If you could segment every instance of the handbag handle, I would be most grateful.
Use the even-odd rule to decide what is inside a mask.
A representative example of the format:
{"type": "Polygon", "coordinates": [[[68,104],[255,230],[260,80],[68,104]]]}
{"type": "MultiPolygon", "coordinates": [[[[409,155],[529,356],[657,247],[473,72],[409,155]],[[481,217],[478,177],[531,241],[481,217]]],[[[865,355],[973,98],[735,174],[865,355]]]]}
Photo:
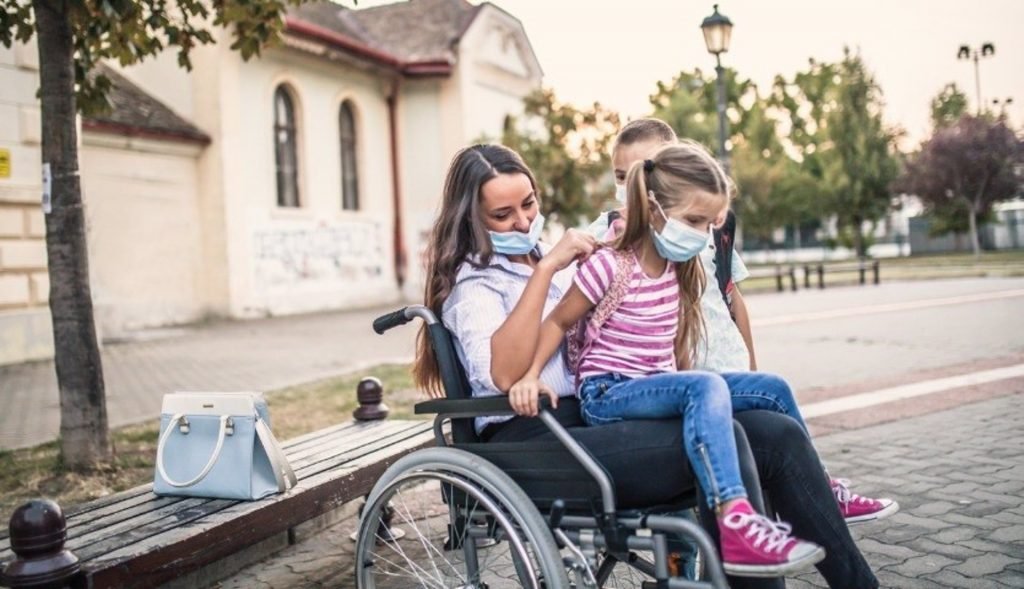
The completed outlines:
{"type": "Polygon", "coordinates": [[[257,413],[255,423],[257,437],[268,457],[278,486],[279,491],[283,492],[297,485],[297,479],[291,466],[271,430],[257,413]]]}
{"type": "Polygon", "coordinates": [[[164,466],[164,451],[166,442],[176,426],[185,416],[181,414],[174,414],[169,422],[167,427],[160,437],[157,455],[157,466],[159,474],[171,486],[179,488],[192,486],[198,483],[209,474],[219,458],[229,426],[230,416],[226,415],[220,415],[218,440],[209,461],[197,476],[187,482],[179,482],[172,479],[167,473],[164,466]]]}

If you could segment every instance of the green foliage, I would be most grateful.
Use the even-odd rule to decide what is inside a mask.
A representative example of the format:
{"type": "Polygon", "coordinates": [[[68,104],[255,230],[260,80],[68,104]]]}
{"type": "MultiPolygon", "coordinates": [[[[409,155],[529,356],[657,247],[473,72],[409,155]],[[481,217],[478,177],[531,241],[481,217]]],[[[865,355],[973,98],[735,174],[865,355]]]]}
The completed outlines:
{"type": "Polygon", "coordinates": [[[536,91],[524,98],[524,115],[507,119],[501,142],[519,153],[536,176],[541,199],[542,212],[567,226],[573,226],[593,218],[602,207],[609,202],[613,194],[610,183],[600,183],[610,170],[610,145],[619,127],[619,116],[595,102],[591,108],[581,109],[558,101],[553,91],[545,89],[536,91]]]}
{"type": "Polygon", "coordinates": [[[936,129],[950,126],[954,124],[968,111],[968,97],[959,89],[955,83],[950,83],[945,86],[941,92],[932,99],[930,108],[932,123],[936,129]]]}
{"type": "MultiPolygon", "coordinates": [[[[230,28],[232,36],[231,48],[247,60],[260,54],[261,48],[274,41],[284,28],[284,18],[287,6],[299,4],[304,0],[65,0],[74,36],[74,63],[78,109],[84,113],[97,113],[110,108],[105,95],[111,83],[104,75],[88,75],[102,59],[116,60],[123,66],[131,65],[167,50],[176,51],[179,65],[190,70],[192,52],[196,47],[215,42],[213,27],[230,28]]],[[[35,33],[35,23],[30,4],[24,0],[0,0],[0,42],[9,47],[14,41],[27,42],[35,33]]]]}
{"type": "Polygon", "coordinates": [[[787,140],[802,168],[817,184],[818,210],[836,216],[841,240],[852,242],[860,256],[865,255],[868,243],[862,229],[865,222],[875,223],[885,215],[891,206],[890,184],[900,171],[896,148],[897,132],[886,127],[882,119],[883,102],[880,89],[860,57],[846,50],[842,61],[834,64],[811,62],[807,71],[797,73],[790,82],[780,77],[775,80],[771,104],[785,114],[789,130],[787,140]]]}
{"type": "Polygon", "coordinates": [[[908,163],[905,171],[894,184],[895,188],[920,197],[936,221],[934,230],[963,232],[971,228],[972,215],[979,225],[988,218],[995,203],[1018,195],[1024,180],[1024,143],[1004,120],[993,120],[989,117],[964,114],[954,125],[937,128],[921,149],[908,163]]]}

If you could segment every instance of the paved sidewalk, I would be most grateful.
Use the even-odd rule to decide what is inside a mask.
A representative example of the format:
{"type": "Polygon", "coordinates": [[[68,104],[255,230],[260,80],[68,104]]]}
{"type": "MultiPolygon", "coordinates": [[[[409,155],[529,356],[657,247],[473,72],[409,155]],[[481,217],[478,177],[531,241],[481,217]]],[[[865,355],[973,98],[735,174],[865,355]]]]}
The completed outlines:
{"type": "MultiPolygon", "coordinates": [[[[393,360],[408,362],[413,357],[415,325],[379,336],[371,328],[372,319],[399,306],[385,308],[245,321],[229,321],[194,327],[147,332],[143,335],[167,334],[162,338],[105,345],[102,349],[109,421],[113,427],[158,417],[163,394],[183,390],[206,391],[266,391],[327,378],[365,366],[393,360]]],[[[59,402],[53,361],[45,361],[0,367],[0,429],[0,449],[23,447],[55,439],[59,431],[59,402]]]]}
{"type": "MultiPolygon", "coordinates": [[[[996,589],[1024,585],[1024,395],[1018,394],[943,412],[818,438],[816,443],[831,469],[853,479],[856,490],[868,494],[891,494],[901,502],[902,512],[884,521],[853,527],[854,535],[884,587],[902,589],[953,587],[996,589]]],[[[352,587],[353,544],[348,537],[355,523],[349,519],[219,584],[226,589],[352,587]]],[[[821,577],[813,571],[787,582],[791,589],[826,587],[821,577]]]]}

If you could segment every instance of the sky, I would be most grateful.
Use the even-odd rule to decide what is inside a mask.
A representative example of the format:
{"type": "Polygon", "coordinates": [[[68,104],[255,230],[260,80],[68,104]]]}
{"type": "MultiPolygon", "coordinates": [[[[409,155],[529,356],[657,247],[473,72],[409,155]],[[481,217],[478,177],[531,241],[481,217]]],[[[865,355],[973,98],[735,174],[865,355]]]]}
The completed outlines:
{"type": "MultiPolygon", "coordinates": [[[[820,61],[841,60],[844,45],[861,54],[883,91],[886,122],[906,130],[905,146],[913,147],[930,133],[929,102],[947,83],[954,82],[967,94],[972,109],[977,107],[973,61],[957,59],[957,49],[964,44],[977,47],[986,42],[995,44],[995,55],[980,60],[982,102],[991,107],[992,99],[1014,99],[1006,114],[1017,129],[1024,125],[1024,0],[723,0],[718,9],[733,21],[732,45],[722,60],[766,91],[777,73],[788,77],[805,68],[811,56],[820,61]]],[[[491,0],[522,22],[545,73],[544,83],[562,99],[582,106],[598,101],[630,119],[651,113],[648,98],[659,80],[670,81],[679,70],[699,67],[708,71],[714,68],[714,57],[707,53],[699,26],[703,18],[711,14],[713,3],[688,0],[491,0]]],[[[387,3],[380,0],[360,0],[359,7],[387,3]]]]}

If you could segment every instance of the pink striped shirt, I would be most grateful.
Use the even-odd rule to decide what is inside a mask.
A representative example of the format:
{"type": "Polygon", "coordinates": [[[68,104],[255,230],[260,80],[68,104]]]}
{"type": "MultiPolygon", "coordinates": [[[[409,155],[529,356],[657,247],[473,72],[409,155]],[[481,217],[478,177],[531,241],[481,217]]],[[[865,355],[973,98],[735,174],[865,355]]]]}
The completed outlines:
{"type": "MultiPolygon", "coordinates": [[[[580,363],[580,379],[613,372],[634,377],[675,370],[674,341],[678,329],[680,306],[680,298],[674,265],[670,264],[661,276],[654,278],[647,276],[634,257],[626,292],[621,303],[604,324],[589,350],[580,363]]],[[[616,266],[614,254],[611,249],[606,248],[597,251],[582,264],[573,282],[593,304],[597,305],[611,284],[616,266]]]]}

